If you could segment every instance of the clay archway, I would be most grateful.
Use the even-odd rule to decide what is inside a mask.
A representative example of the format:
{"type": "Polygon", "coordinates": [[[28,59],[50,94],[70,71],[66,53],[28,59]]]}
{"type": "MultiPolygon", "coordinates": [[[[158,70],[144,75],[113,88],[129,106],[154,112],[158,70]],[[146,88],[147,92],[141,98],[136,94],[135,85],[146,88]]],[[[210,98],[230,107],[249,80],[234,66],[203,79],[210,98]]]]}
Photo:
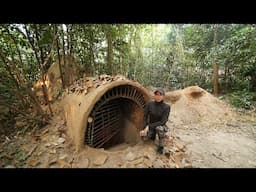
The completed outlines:
{"type": "Polygon", "coordinates": [[[84,145],[88,145],[92,147],[101,147],[106,148],[115,144],[122,142],[126,139],[130,139],[129,137],[137,137],[131,133],[128,126],[127,122],[132,122],[137,129],[141,129],[143,121],[143,110],[146,102],[150,100],[150,97],[147,90],[143,86],[136,82],[128,80],[120,80],[107,83],[89,92],[85,95],[69,94],[64,98],[63,103],[68,130],[68,134],[74,143],[77,150],[81,149],[84,145]]]}

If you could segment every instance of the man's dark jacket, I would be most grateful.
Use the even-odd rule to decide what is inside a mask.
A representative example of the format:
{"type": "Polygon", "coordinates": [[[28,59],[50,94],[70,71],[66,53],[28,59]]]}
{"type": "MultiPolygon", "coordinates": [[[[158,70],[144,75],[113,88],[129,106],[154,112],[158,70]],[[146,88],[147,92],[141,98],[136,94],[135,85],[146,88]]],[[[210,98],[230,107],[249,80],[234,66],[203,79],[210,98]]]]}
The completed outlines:
{"type": "Polygon", "coordinates": [[[167,104],[162,101],[161,102],[151,101],[146,104],[144,114],[144,120],[143,125],[144,129],[147,125],[149,125],[149,129],[153,129],[161,125],[161,126],[165,125],[168,120],[169,115],[171,107],[167,104]]]}

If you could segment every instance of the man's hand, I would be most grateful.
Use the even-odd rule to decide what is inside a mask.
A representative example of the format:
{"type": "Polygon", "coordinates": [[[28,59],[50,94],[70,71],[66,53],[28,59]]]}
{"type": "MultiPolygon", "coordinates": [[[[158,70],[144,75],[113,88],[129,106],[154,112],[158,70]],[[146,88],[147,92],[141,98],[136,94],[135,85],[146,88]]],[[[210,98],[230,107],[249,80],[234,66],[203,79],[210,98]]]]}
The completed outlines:
{"type": "Polygon", "coordinates": [[[140,136],[146,136],[149,129],[149,127],[147,125],[146,128],[141,131],[140,132],[140,136]]]}

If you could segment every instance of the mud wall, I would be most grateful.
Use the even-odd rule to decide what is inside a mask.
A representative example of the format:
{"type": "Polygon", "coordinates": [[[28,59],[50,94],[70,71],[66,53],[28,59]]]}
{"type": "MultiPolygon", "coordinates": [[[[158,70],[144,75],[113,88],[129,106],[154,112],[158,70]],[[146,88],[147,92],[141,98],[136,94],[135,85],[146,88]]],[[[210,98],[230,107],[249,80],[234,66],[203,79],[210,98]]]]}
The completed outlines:
{"type": "MultiPolygon", "coordinates": [[[[85,144],[85,134],[87,130],[87,125],[91,120],[89,116],[95,106],[99,101],[103,102],[106,95],[113,95],[113,99],[118,99],[119,96],[122,99],[128,99],[132,104],[130,113],[128,118],[124,119],[124,121],[132,121],[138,129],[141,129],[143,117],[143,103],[144,103],[150,100],[150,97],[147,90],[143,86],[136,82],[126,79],[123,77],[116,77],[104,76],[106,77],[92,78],[88,78],[78,81],[72,86],[69,89],[63,99],[62,104],[64,111],[68,129],[68,134],[75,146],[77,150],[81,149],[85,144]],[[122,94],[116,95],[113,94],[122,88],[124,90],[122,94]],[[134,91],[141,96],[132,97],[134,91]],[[133,92],[128,92],[130,88],[133,92]],[[113,89],[112,93],[109,91],[113,89]]],[[[127,131],[124,131],[124,137],[128,138],[127,131]]],[[[123,126],[127,127],[127,123],[123,126]]],[[[127,107],[129,107],[127,103],[127,107]]]]}

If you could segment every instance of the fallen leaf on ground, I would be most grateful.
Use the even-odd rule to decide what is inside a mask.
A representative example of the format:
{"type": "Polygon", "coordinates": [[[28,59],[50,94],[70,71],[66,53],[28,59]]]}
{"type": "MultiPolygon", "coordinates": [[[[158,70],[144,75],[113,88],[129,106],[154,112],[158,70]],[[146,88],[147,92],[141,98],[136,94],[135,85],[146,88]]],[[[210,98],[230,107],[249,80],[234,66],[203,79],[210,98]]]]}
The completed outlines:
{"type": "Polygon", "coordinates": [[[39,151],[37,154],[37,156],[39,156],[45,151],[39,151]]]}
{"type": "Polygon", "coordinates": [[[51,143],[47,143],[46,142],[45,147],[50,147],[52,144],[51,143]]]}
{"type": "Polygon", "coordinates": [[[130,152],[126,155],[125,159],[129,161],[133,161],[136,157],[136,155],[134,153],[130,152]]]}
{"type": "Polygon", "coordinates": [[[57,158],[55,156],[53,159],[49,159],[48,164],[51,165],[57,162],[57,158]]]}
{"type": "Polygon", "coordinates": [[[56,154],[56,149],[53,149],[48,151],[50,152],[48,153],[52,154],[56,154]]]}
{"type": "Polygon", "coordinates": [[[89,166],[89,159],[85,158],[85,159],[82,160],[76,165],[80,168],[88,168],[89,166]]]}
{"type": "Polygon", "coordinates": [[[130,162],[133,163],[134,165],[142,163],[144,159],[145,158],[141,157],[137,159],[136,159],[130,162]]]}
{"type": "Polygon", "coordinates": [[[35,167],[36,166],[40,164],[40,161],[36,159],[33,159],[28,162],[29,166],[35,167]]]}
{"type": "Polygon", "coordinates": [[[64,143],[65,142],[65,138],[59,138],[57,142],[60,144],[64,143]]]}
{"type": "Polygon", "coordinates": [[[104,164],[108,157],[106,154],[100,154],[94,159],[93,163],[94,165],[99,166],[104,164]]]}
{"type": "Polygon", "coordinates": [[[66,162],[66,161],[58,159],[57,162],[57,163],[60,167],[61,168],[69,168],[72,166],[70,165],[66,162]]]}
{"type": "Polygon", "coordinates": [[[59,144],[55,142],[51,142],[52,145],[56,146],[60,145],[59,144]]]}
{"type": "Polygon", "coordinates": [[[16,168],[16,167],[12,165],[8,165],[3,168],[16,168]]]}
{"type": "Polygon", "coordinates": [[[41,136],[49,132],[49,129],[48,128],[44,130],[41,134],[41,136]]]}
{"type": "Polygon", "coordinates": [[[13,157],[11,154],[6,153],[1,156],[4,157],[5,157],[10,160],[14,158],[13,157]]]}
{"type": "Polygon", "coordinates": [[[148,159],[144,159],[143,163],[148,167],[152,167],[152,162],[148,159]]]}
{"type": "Polygon", "coordinates": [[[59,159],[63,160],[67,158],[69,156],[66,154],[62,154],[64,155],[60,155],[59,158],[59,159]]]}

